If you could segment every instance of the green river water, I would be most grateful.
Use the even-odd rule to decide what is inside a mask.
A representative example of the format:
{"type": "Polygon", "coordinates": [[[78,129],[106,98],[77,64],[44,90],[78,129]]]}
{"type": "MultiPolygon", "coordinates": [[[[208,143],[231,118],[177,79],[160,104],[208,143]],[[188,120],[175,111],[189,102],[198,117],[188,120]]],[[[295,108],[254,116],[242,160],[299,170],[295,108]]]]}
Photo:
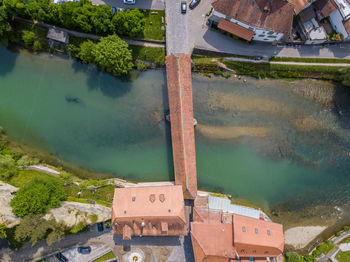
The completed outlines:
{"type": "MultiPolygon", "coordinates": [[[[275,80],[258,80],[247,78],[247,82],[237,79],[209,78],[193,75],[194,114],[199,123],[196,129],[196,143],[198,182],[200,188],[222,191],[238,198],[246,199],[265,208],[281,208],[295,210],[316,205],[345,206],[350,200],[350,90],[330,83],[307,80],[291,83],[275,80]]],[[[106,172],[122,178],[145,181],[173,180],[173,173],[169,124],[164,121],[164,112],[168,109],[165,70],[152,70],[140,73],[135,71],[128,80],[121,81],[99,71],[93,66],[83,65],[70,59],[46,54],[32,55],[26,52],[11,52],[0,46],[0,124],[13,139],[44,151],[52,153],[61,159],[80,167],[96,172],[106,172]]]]}

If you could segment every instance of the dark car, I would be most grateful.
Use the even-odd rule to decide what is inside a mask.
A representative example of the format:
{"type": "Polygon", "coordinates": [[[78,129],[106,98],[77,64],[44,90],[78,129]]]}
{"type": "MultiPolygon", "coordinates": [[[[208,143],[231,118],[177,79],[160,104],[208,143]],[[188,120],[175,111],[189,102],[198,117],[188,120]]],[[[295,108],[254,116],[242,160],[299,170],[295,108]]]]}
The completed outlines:
{"type": "Polygon", "coordinates": [[[181,4],[181,12],[182,14],[186,14],[187,8],[187,3],[184,1],[182,1],[181,4]]]}
{"type": "Polygon", "coordinates": [[[100,232],[104,230],[104,228],[103,223],[98,223],[97,226],[98,231],[100,232]]]}
{"type": "Polygon", "coordinates": [[[190,4],[189,3],[189,8],[192,9],[193,9],[199,4],[201,0],[192,0],[190,4]]]}
{"type": "Polygon", "coordinates": [[[83,254],[89,254],[91,251],[91,247],[89,246],[81,246],[77,248],[78,252],[78,253],[83,254]]]}
{"type": "Polygon", "coordinates": [[[63,262],[68,262],[68,259],[60,252],[55,255],[55,256],[58,261],[63,262]]]}

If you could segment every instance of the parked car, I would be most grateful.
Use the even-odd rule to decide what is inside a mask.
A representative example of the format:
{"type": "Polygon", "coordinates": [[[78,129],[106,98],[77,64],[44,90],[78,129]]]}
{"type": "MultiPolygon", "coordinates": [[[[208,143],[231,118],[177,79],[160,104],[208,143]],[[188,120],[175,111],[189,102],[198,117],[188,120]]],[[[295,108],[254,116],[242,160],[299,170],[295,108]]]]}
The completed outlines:
{"type": "Polygon", "coordinates": [[[186,14],[187,8],[187,3],[184,1],[182,1],[181,4],[181,12],[182,14],[186,14]]]}
{"type": "Polygon", "coordinates": [[[68,262],[68,259],[60,252],[55,255],[55,256],[58,261],[63,262],[68,262]]]}
{"type": "Polygon", "coordinates": [[[257,60],[256,61],[263,59],[262,58],[261,56],[255,56],[254,55],[253,60],[257,60]]]}
{"type": "Polygon", "coordinates": [[[98,231],[100,232],[104,230],[104,228],[103,223],[98,223],[97,226],[98,231]]]}
{"type": "Polygon", "coordinates": [[[117,8],[117,12],[118,11],[124,12],[126,10],[123,8],[117,8]]]}
{"type": "Polygon", "coordinates": [[[124,4],[135,4],[136,0],[123,0],[124,4]]]}
{"type": "Polygon", "coordinates": [[[77,248],[78,252],[78,253],[83,254],[89,254],[91,251],[91,247],[89,246],[81,246],[77,248]]]}
{"type": "Polygon", "coordinates": [[[201,0],[192,0],[190,4],[189,3],[189,8],[192,9],[193,9],[199,4],[201,0]]]}

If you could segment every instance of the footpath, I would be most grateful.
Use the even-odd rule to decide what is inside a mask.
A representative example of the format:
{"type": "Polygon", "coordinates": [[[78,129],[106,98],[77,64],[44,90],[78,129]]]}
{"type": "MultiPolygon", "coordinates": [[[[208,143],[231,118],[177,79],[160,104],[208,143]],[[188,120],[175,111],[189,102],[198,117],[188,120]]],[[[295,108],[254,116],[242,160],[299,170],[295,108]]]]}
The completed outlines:
{"type": "Polygon", "coordinates": [[[335,246],[335,248],[329,253],[325,256],[321,257],[322,258],[317,259],[317,261],[322,262],[332,261],[333,262],[338,262],[337,258],[336,260],[336,255],[337,255],[339,251],[344,251],[342,252],[350,251],[350,243],[347,243],[339,244],[342,240],[348,237],[350,237],[350,231],[346,231],[348,232],[345,232],[341,235],[338,237],[336,237],[332,240],[331,240],[335,246]]]}

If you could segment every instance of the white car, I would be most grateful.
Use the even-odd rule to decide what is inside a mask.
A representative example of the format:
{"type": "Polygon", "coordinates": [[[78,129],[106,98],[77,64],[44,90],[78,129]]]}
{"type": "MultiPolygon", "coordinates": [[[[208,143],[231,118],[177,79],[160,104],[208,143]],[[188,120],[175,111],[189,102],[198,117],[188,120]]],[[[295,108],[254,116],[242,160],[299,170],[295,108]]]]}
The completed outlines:
{"type": "Polygon", "coordinates": [[[135,1],[137,0],[123,0],[124,4],[135,4],[135,1]]]}

